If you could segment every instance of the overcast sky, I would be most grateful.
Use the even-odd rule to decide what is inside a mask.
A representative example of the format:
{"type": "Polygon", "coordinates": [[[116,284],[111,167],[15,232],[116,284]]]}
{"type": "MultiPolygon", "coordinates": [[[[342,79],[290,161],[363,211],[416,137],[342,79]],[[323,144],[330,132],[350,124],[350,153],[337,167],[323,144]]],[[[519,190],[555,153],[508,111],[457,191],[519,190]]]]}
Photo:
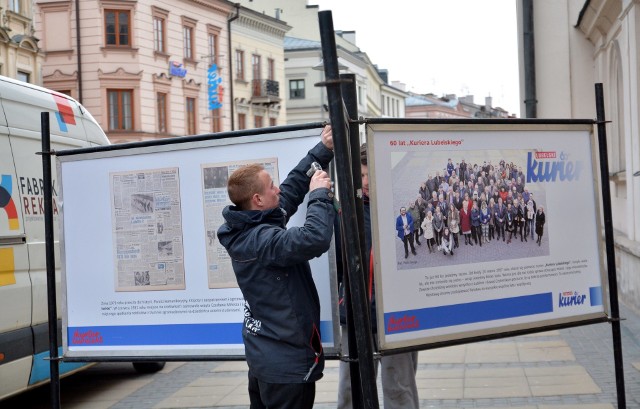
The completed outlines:
{"type": "Polygon", "coordinates": [[[408,91],[419,93],[431,92],[439,96],[446,94],[473,95],[477,104],[483,104],[486,96],[493,96],[493,107],[500,107],[520,117],[517,50],[517,20],[515,0],[309,0],[309,4],[317,4],[320,10],[331,10],[335,30],[356,31],[356,43],[378,67],[389,71],[389,81],[400,81],[405,83],[408,91]]]}

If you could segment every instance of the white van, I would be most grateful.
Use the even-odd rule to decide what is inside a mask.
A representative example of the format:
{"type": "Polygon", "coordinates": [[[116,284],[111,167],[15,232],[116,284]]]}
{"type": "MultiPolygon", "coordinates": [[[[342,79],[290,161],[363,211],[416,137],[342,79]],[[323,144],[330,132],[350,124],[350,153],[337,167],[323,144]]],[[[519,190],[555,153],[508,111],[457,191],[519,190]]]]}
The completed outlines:
{"type": "MultiPolygon", "coordinates": [[[[107,137],[96,121],[85,108],[69,96],[30,84],[0,76],[0,400],[49,380],[49,351],[46,275],[42,157],[36,153],[41,151],[41,112],[49,112],[52,149],[59,150],[110,144],[107,137]]],[[[55,175],[55,159],[52,158],[54,226],[57,289],[60,290],[58,231],[58,182],[55,175]]],[[[81,363],[60,363],[60,374],[68,374],[88,365],[81,363]]],[[[156,363],[139,363],[143,371],[156,363]]],[[[60,312],[60,296],[58,296],[58,312],[60,312]]]]}

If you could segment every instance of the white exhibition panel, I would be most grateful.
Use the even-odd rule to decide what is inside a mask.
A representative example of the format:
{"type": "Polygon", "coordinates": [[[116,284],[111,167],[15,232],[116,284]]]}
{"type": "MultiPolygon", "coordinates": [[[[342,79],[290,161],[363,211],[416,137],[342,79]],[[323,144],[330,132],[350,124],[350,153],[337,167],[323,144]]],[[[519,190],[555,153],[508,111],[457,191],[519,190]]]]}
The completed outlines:
{"type": "MultiPolygon", "coordinates": [[[[239,288],[212,288],[207,272],[207,231],[215,231],[219,226],[205,226],[205,199],[203,195],[203,166],[277,158],[278,180],[283,181],[289,172],[309,150],[320,141],[321,127],[266,134],[129,148],[58,156],[58,167],[62,189],[61,236],[63,282],[63,336],[64,356],[74,358],[124,357],[235,356],[244,354],[242,335],[244,304],[239,288]],[[168,169],[179,178],[179,217],[169,220],[180,220],[183,273],[183,284],[168,286],[134,287],[118,286],[113,204],[115,195],[111,185],[114,175],[149,172],[168,169]]],[[[336,287],[333,254],[326,254],[310,262],[321,302],[321,330],[323,343],[327,351],[332,351],[335,345],[336,323],[336,287]]],[[[306,200],[289,222],[289,226],[302,225],[306,214],[306,200]]]]}
{"type": "Polygon", "coordinates": [[[591,125],[581,124],[539,125],[455,124],[367,124],[367,136],[372,205],[372,228],[375,259],[378,336],[381,351],[439,343],[515,331],[534,331],[538,328],[604,318],[608,313],[607,282],[603,260],[598,188],[596,149],[591,125]],[[420,185],[437,172],[442,176],[450,157],[452,162],[484,165],[486,160],[496,167],[502,159],[521,168],[526,179],[525,185],[539,206],[544,206],[546,218],[542,240],[513,241],[493,240],[480,246],[466,246],[462,234],[453,255],[445,255],[442,251],[428,252],[425,241],[415,245],[417,254],[405,256],[403,242],[397,237],[396,222],[401,207],[416,199],[420,185]]]}

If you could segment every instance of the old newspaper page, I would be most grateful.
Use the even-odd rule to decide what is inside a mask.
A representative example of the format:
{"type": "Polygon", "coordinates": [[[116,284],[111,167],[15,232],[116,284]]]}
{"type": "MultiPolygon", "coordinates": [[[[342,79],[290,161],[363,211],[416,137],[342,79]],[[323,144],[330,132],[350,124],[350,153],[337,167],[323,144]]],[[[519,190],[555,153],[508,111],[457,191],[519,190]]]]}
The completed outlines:
{"type": "Polygon", "coordinates": [[[231,203],[227,193],[227,182],[230,175],[239,167],[252,163],[260,163],[271,176],[275,184],[279,184],[277,158],[268,158],[245,161],[239,161],[223,163],[202,165],[202,172],[206,242],[207,269],[209,288],[234,288],[238,287],[229,256],[226,250],[217,240],[216,234],[217,230],[223,223],[222,209],[231,203]]]}
{"type": "Polygon", "coordinates": [[[179,176],[178,167],[170,168],[110,173],[112,212],[112,225],[116,271],[115,284],[116,291],[137,291],[185,289],[185,281],[183,247],[179,176]]]}

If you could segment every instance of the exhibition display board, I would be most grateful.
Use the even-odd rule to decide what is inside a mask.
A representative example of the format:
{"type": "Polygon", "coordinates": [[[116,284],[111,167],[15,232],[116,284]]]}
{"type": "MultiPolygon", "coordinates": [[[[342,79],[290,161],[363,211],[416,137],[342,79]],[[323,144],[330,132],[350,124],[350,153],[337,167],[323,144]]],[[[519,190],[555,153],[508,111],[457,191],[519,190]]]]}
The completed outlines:
{"type": "MultiPolygon", "coordinates": [[[[65,358],[84,358],[95,360],[123,357],[170,359],[244,356],[242,330],[244,315],[243,297],[237,285],[228,254],[217,240],[216,231],[223,222],[222,209],[229,204],[226,187],[228,177],[237,167],[249,163],[261,163],[278,185],[312,147],[319,143],[322,126],[313,127],[281,127],[281,131],[270,130],[268,134],[232,132],[222,139],[215,136],[180,138],[153,143],[135,144],[61,153],[57,157],[62,202],[60,219],[62,268],[63,348],[65,358]]],[[[321,302],[321,333],[325,352],[330,353],[335,350],[338,323],[334,258],[333,250],[310,262],[321,302]]],[[[306,200],[289,222],[289,226],[303,225],[306,213],[306,200]]]]}
{"type": "Polygon", "coordinates": [[[370,178],[378,328],[380,351],[425,346],[454,340],[471,339],[491,334],[510,333],[598,319],[606,320],[608,313],[607,278],[603,262],[603,243],[599,211],[597,149],[592,123],[549,124],[421,123],[367,123],[367,138],[370,178]],[[474,210],[458,203],[460,219],[457,235],[458,247],[453,243],[450,253],[435,231],[431,251],[423,232],[434,224],[430,221],[419,228],[419,246],[415,236],[404,240],[406,219],[399,212],[404,207],[408,210],[422,193],[447,225],[452,202],[441,203],[440,194],[450,190],[468,194],[470,204],[477,198],[478,210],[483,216],[478,227],[461,220],[466,217],[471,222],[474,210]],[[522,205],[523,225],[510,225],[505,215],[519,207],[518,199],[522,205]],[[455,174],[453,181],[449,178],[462,162],[469,171],[464,175],[455,174]],[[499,217],[506,233],[499,236],[495,223],[499,217]],[[506,185],[504,200],[493,190],[506,185]],[[503,202],[505,213],[498,206],[498,197],[503,202]],[[477,242],[476,230],[481,237],[477,242]]]}

